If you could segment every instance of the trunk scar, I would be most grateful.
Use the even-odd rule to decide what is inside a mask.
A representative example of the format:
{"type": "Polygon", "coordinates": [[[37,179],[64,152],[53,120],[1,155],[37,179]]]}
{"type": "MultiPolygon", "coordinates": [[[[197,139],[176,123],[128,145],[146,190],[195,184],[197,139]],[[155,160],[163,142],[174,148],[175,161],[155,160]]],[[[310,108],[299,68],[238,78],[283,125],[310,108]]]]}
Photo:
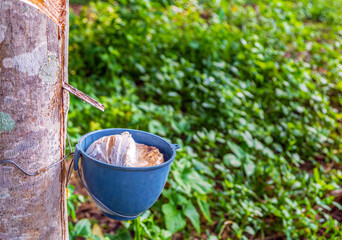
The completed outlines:
{"type": "Polygon", "coordinates": [[[60,27],[63,29],[66,21],[66,0],[19,0],[34,7],[44,13],[60,27]]]}

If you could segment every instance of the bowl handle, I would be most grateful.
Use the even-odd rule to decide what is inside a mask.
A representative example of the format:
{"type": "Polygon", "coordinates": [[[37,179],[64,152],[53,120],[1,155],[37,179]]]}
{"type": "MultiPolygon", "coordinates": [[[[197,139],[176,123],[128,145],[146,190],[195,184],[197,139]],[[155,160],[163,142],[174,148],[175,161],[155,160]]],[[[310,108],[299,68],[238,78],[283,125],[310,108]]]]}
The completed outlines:
{"type": "Polygon", "coordinates": [[[176,150],[180,148],[181,147],[177,144],[171,144],[174,149],[176,150]]]}

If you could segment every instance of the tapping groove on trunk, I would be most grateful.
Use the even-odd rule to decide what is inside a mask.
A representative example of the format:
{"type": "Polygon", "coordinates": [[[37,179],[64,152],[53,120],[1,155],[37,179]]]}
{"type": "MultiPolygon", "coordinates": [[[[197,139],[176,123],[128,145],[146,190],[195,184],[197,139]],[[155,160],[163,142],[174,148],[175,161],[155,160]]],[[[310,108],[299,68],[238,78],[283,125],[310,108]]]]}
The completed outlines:
{"type": "Polygon", "coordinates": [[[65,0],[20,0],[38,9],[43,12],[60,27],[64,26],[66,22],[67,10],[67,1],[65,0]]]}

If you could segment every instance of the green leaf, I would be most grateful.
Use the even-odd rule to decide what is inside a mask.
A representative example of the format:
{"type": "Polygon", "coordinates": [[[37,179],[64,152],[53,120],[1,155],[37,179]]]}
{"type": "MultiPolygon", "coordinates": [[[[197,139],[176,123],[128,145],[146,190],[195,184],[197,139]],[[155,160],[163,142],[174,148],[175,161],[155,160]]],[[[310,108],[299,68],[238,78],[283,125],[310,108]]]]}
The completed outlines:
{"type": "Polygon", "coordinates": [[[198,49],[200,45],[197,41],[191,41],[189,44],[190,47],[194,49],[198,49]]]}
{"type": "Polygon", "coordinates": [[[92,235],[90,239],[93,240],[100,240],[104,238],[101,238],[96,235],[92,235]]]}
{"type": "Polygon", "coordinates": [[[76,223],[74,231],[75,232],[75,236],[90,237],[91,235],[91,223],[89,219],[82,219],[76,223]]]}
{"type": "Polygon", "coordinates": [[[212,221],[210,214],[210,207],[209,203],[199,198],[197,198],[197,202],[202,213],[206,220],[208,220],[211,225],[212,221]]]}
{"type": "Polygon", "coordinates": [[[251,134],[249,134],[251,133],[247,131],[242,135],[244,139],[248,146],[248,147],[252,148],[254,145],[254,140],[251,134]]]}
{"type": "Polygon", "coordinates": [[[167,204],[163,204],[162,207],[162,211],[164,215],[165,219],[165,223],[167,230],[168,230],[173,233],[177,232],[181,230],[186,226],[186,222],[183,217],[180,211],[178,210],[177,209],[175,205],[169,203],[167,204]]]}
{"type": "Polygon", "coordinates": [[[236,157],[240,159],[244,158],[246,154],[239,146],[232,142],[228,142],[228,145],[231,150],[235,155],[236,157]]]}
{"type": "Polygon", "coordinates": [[[317,167],[313,169],[314,177],[317,183],[321,185],[322,185],[325,183],[321,180],[319,170],[317,167]]]}
{"type": "Polygon", "coordinates": [[[76,219],[76,215],[75,208],[73,204],[70,200],[67,200],[67,211],[69,216],[71,216],[72,220],[75,221],[76,219]]]}
{"type": "Polygon", "coordinates": [[[201,194],[207,194],[213,191],[213,189],[212,185],[203,179],[203,178],[197,171],[193,170],[192,171],[186,174],[183,174],[182,177],[187,185],[191,186],[192,189],[197,192],[201,194]]]}
{"type": "Polygon", "coordinates": [[[172,235],[172,232],[162,229],[161,232],[161,234],[160,234],[163,240],[167,240],[171,239],[172,235]]]}
{"type": "Polygon", "coordinates": [[[342,205],[340,203],[333,201],[335,202],[332,202],[333,205],[337,207],[341,212],[342,210],[342,205]]]}
{"type": "Polygon", "coordinates": [[[271,144],[273,142],[273,138],[271,136],[267,136],[265,139],[265,141],[267,144],[271,144]]]}
{"type": "Polygon", "coordinates": [[[254,174],[256,167],[256,165],[251,160],[247,160],[245,164],[244,163],[244,168],[245,172],[248,177],[254,174]]]}
{"type": "Polygon", "coordinates": [[[229,166],[237,167],[237,168],[241,166],[241,161],[233,154],[227,154],[223,157],[225,164],[227,164],[229,166]]]}
{"type": "Polygon", "coordinates": [[[192,161],[194,164],[196,169],[200,171],[202,171],[208,175],[212,177],[214,177],[215,176],[213,172],[212,172],[208,166],[201,162],[196,160],[192,160],[192,161]]]}
{"type": "Polygon", "coordinates": [[[184,210],[184,213],[186,217],[188,217],[191,222],[195,228],[198,234],[199,232],[200,234],[200,217],[196,209],[192,203],[193,202],[189,201],[184,210]]]}
{"type": "Polygon", "coordinates": [[[248,226],[247,225],[245,231],[249,234],[253,236],[255,235],[255,231],[252,227],[248,226]]]}
{"type": "Polygon", "coordinates": [[[145,235],[146,233],[148,237],[151,238],[152,238],[151,232],[150,231],[147,226],[143,223],[142,222],[140,223],[142,228],[145,233],[145,235]]]}
{"type": "Polygon", "coordinates": [[[166,132],[165,127],[162,123],[156,120],[151,120],[148,125],[149,131],[155,134],[160,134],[158,135],[166,136],[166,132]]]}
{"type": "Polygon", "coordinates": [[[130,233],[127,229],[123,228],[121,228],[116,231],[115,235],[109,234],[105,234],[105,237],[109,238],[111,240],[132,240],[132,237],[130,233]]]}
{"type": "Polygon", "coordinates": [[[175,171],[172,173],[175,180],[184,191],[188,194],[192,193],[191,192],[192,186],[187,183],[186,180],[182,174],[179,173],[181,172],[175,171]]]}
{"type": "Polygon", "coordinates": [[[173,196],[174,196],[173,202],[178,204],[179,205],[186,204],[188,201],[189,200],[180,193],[174,192],[173,196]]]}
{"type": "Polygon", "coordinates": [[[218,238],[217,237],[213,235],[209,235],[208,240],[218,240],[218,238]]]}
{"type": "Polygon", "coordinates": [[[146,211],[141,215],[140,220],[142,222],[147,219],[148,219],[148,218],[151,214],[151,212],[152,211],[148,210],[146,211]]]}
{"type": "Polygon", "coordinates": [[[66,188],[68,188],[68,192],[69,194],[73,194],[74,192],[75,186],[71,185],[67,185],[69,186],[66,188]]]}

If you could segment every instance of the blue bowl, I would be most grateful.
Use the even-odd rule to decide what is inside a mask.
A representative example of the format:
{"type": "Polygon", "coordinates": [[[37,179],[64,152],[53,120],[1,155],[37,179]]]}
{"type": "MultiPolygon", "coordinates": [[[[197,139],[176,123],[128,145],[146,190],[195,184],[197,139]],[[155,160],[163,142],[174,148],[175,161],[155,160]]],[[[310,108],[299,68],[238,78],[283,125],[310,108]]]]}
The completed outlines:
{"type": "Polygon", "coordinates": [[[165,185],[169,172],[171,164],[175,157],[179,145],[171,144],[164,139],[156,135],[138,130],[122,129],[105,129],[88,133],[81,138],[76,146],[74,158],[75,163],[74,168],[78,173],[82,182],[92,199],[107,217],[118,220],[131,220],[136,218],[154,204],[160,195],[165,185]],[[164,157],[164,163],[155,166],[147,167],[136,167],[114,166],[97,160],[86,154],[87,148],[95,141],[102,137],[111,135],[120,134],[127,131],[131,134],[135,142],[157,147],[164,157]],[[78,161],[81,156],[81,162],[78,161]]]}

